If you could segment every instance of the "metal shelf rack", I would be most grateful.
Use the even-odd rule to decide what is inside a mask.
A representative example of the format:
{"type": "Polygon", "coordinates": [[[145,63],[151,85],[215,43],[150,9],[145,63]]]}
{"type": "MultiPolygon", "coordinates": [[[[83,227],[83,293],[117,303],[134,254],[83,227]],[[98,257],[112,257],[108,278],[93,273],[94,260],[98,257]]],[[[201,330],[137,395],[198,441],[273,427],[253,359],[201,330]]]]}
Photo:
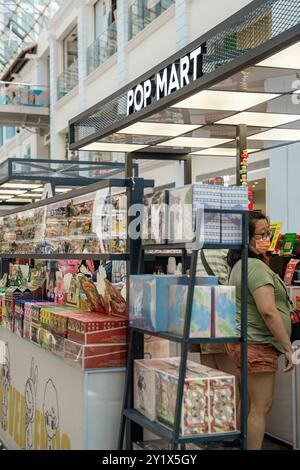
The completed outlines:
{"type": "Polygon", "coordinates": [[[247,449],[247,422],[248,408],[247,385],[247,317],[248,273],[248,211],[234,211],[205,209],[204,212],[213,213],[240,214],[242,218],[242,242],[239,246],[226,243],[215,244],[205,243],[202,247],[199,242],[200,227],[197,227],[196,239],[193,244],[161,245],[141,246],[138,272],[143,273],[144,252],[150,249],[168,250],[172,246],[185,251],[192,250],[184,329],[182,337],[165,332],[159,333],[129,326],[129,346],[124,398],[119,432],[118,449],[122,450],[125,442],[125,450],[131,450],[134,440],[142,440],[144,428],[169,441],[172,449],[177,449],[179,445],[191,442],[196,443],[234,439],[239,437],[241,449],[247,449]],[[213,343],[241,343],[241,416],[240,431],[236,432],[206,435],[186,436],[180,434],[180,427],[184,387],[186,372],[186,366],[189,348],[190,344],[213,343]],[[219,249],[223,248],[240,249],[242,254],[241,293],[241,336],[232,338],[189,338],[198,254],[201,248],[219,249]],[[134,360],[143,358],[143,339],[145,334],[160,337],[181,344],[181,358],[178,381],[174,426],[171,430],[156,422],[151,421],[133,408],[133,376],[134,360]]]}

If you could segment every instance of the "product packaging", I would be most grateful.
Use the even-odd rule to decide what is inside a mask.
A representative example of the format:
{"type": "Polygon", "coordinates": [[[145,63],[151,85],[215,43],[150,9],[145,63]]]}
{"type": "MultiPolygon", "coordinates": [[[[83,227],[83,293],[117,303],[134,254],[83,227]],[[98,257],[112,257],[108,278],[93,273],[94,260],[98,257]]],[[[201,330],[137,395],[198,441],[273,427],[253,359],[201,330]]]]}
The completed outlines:
{"type": "Polygon", "coordinates": [[[131,275],[130,280],[129,311],[129,319],[132,326],[147,329],[145,330],[160,332],[166,332],[168,327],[168,310],[169,288],[172,285],[180,285],[188,282],[185,276],[162,275],[164,276],[150,275],[131,275]]]}
{"type": "Polygon", "coordinates": [[[127,351],[127,343],[115,344],[102,344],[84,345],[65,339],[64,342],[64,357],[66,361],[76,365],[82,369],[105,368],[114,368],[125,367],[127,351]]]}
{"type": "Polygon", "coordinates": [[[213,289],[213,327],[212,336],[217,337],[232,337],[236,336],[236,288],[233,286],[215,286],[213,289]]]}
{"type": "Polygon", "coordinates": [[[167,240],[168,236],[168,220],[167,191],[163,190],[161,191],[155,191],[153,194],[144,196],[143,232],[143,244],[165,244],[167,240]]]}
{"type": "MultiPolygon", "coordinates": [[[[248,210],[248,186],[229,186],[227,187],[222,187],[221,192],[221,208],[224,210],[248,210]]],[[[231,244],[242,244],[242,214],[222,214],[221,221],[221,235],[222,233],[221,241],[222,243],[231,244]]]]}
{"type": "Polygon", "coordinates": [[[126,321],[112,316],[96,314],[88,312],[87,313],[83,313],[77,314],[70,313],[68,321],[68,339],[83,344],[95,344],[126,343],[126,321]]]}

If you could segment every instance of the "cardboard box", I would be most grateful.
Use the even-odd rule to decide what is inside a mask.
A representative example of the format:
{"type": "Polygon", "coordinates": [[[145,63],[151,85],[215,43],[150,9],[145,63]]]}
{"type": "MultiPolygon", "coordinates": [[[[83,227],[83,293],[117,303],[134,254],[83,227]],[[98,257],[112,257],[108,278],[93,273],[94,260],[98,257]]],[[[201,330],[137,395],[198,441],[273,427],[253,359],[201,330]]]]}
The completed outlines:
{"type": "Polygon", "coordinates": [[[31,323],[24,320],[23,329],[23,338],[29,340],[27,341],[31,341],[31,323]]]}
{"type": "Polygon", "coordinates": [[[213,320],[212,335],[215,337],[235,337],[237,332],[236,327],[236,290],[235,286],[215,286],[213,289],[213,320]]]}
{"type": "Polygon", "coordinates": [[[150,275],[131,275],[130,280],[129,311],[129,319],[131,326],[142,328],[149,331],[166,332],[168,328],[168,310],[169,288],[172,284],[181,285],[187,283],[187,278],[183,276],[166,275],[162,276],[150,275]]]}
{"type": "Polygon", "coordinates": [[[126,363],[127,349],[127,343],[115,344],[102,344],[84,345],[65,339],[64,342],[64,356],[65,360],[76,365],[82,369],[107,368],[114,368],[125,367],[126,363]]]}
{"type": "MultiPolygon", "coordinates": [[[[228,187],[222,187],[222,209],[243,210],[248,211],[248,187],[242,186],[230,186],[228,187]]],[[[221,219],[222,223],[221,229],[222,233],[222,243],[237,244],[242,244],[242,215],[236,214],[223,214],[221,219]]]]}
{"type": "Polygon", "coordinates": [[[116,317],[88,312],[76,314],[70,312],[70,315],[68,321],[68,331],[67,335],[70,340],[83,344],[95,344],[126,343],[126,329],[127,321],[116,317]]]}
{"type": "Polygon", "coordinates": [[[63,337],[52,332],[52,353],[62,358],[64,358],[64,337],[63,337]]]}
{"type": "MultiPolygon", "coordinates": [[[[190,326],[190,337],[200,338],[203,337],[211,337],[211,327],[212,319],[211,315],[212,297],[212,288],[209,286],[197,286],[194,287],[194,292],[191,323],[190,326]]],[[[186,311],[187,298],[188,290],[188,286],[170,286],[169,291],[169,312],[168,331],[178,335],[183,336],[186,311]]]]}

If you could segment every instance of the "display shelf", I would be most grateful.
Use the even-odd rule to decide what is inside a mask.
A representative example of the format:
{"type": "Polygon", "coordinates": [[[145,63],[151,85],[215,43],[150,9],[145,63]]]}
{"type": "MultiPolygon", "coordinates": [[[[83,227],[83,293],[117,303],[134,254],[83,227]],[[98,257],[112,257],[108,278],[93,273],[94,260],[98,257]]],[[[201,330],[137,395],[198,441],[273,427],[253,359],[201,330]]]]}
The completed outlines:
{"type": "MultiPolygon", "coordinates": [[[[159,337],[170,341],[179,343],[183,343],[185,340],[183,336],[179,336],[168,332],[155,332],[135,327],[130,328],[138,333],[146,335],[159,337]]],[[[210,338],[188,338],[186,341],[191,344],[203,344],[212,343],[217,344],[226,342],[231,343],[240,343],[242,338],[238,337],[210,338]]]]}
{"type": "MultiPolygon", "coordinates": [[[[153,251],[158,250],[158,251],[175,250],[190,250],[192,249],[191,244],[192,246],[193,242],[190,242],[186,243],[173,244],[157,245],[143,245],[142,247],[144,251],[153,250],[153,251]]],[[[202,247],[200,248],[207,249],[233,249],[237,250],[242,248],[242,244],[219,243],[204,243],[202,247]]],[[[157,253],[153,253],[154,255],[157,253]]]]}
{"type": "Polygon", "coordinates": [[[129,253],[108,253],[106,254],[102,253],[98,254],[86,253],[79,254],[65,253],[38,254],[36,253],[32,254],[10,253],[0,253],[0,259],[32,259],[47,260],[76,259],[83,260],[81,259],[89,260],[87,259],[96,260],[129,260],[129,253]]]}
{"type": "MultiPolygon", "coordinates": [[[[150,420],[140,413],[134,409],[128,409],[123,412],[127,418],[141,426],[151,432],[166,440],[171,441],[173,437],[173,431],[158,423],[150,420]]],[[[215,441],[231,440],[236,439],[241,437],[241,433],[237,431],[238,432],[233,432],[214,434],[193,435],[183,436],[179,436],[178,440],[181,444],[190,442],[197,443],[215,441]]]]}

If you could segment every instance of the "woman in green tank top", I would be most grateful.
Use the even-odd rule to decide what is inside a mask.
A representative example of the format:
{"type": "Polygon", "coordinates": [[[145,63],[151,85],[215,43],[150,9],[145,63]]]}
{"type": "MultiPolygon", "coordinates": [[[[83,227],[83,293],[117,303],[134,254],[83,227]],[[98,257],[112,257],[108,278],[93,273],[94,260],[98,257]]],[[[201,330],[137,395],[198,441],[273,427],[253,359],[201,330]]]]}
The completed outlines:
{"type": "MultiPolygon", "coordinates": [[[[293,368],[292,357],[292,347],[290,339],[291,329],[290,307],[287,292],[283,282],[268,266],[266,255],[270,245],[269,221],[265,215],[251,212],[249,222],[249,248],[248,271],[248,321],[247,325],[248,347],[248,384],[249,404],[248,427],[248,448],[253,450],[261,448],[264,436],[267,416],[272,406],[276,371],[278,367],[278,357],[281,353],[285,355],[285,372],[289,371],[293,368]]],[[[241,255],[239,251],[231,250],[228,255],[228,262],[231,269],[229,284],[236,286],[237,308],[237,331],[240,336],[241,298],[241,255]]],[[[239,344],[228,344],[226,347],[229,354],[239,369],[241,362],[241,353],[239,344]]]]}

